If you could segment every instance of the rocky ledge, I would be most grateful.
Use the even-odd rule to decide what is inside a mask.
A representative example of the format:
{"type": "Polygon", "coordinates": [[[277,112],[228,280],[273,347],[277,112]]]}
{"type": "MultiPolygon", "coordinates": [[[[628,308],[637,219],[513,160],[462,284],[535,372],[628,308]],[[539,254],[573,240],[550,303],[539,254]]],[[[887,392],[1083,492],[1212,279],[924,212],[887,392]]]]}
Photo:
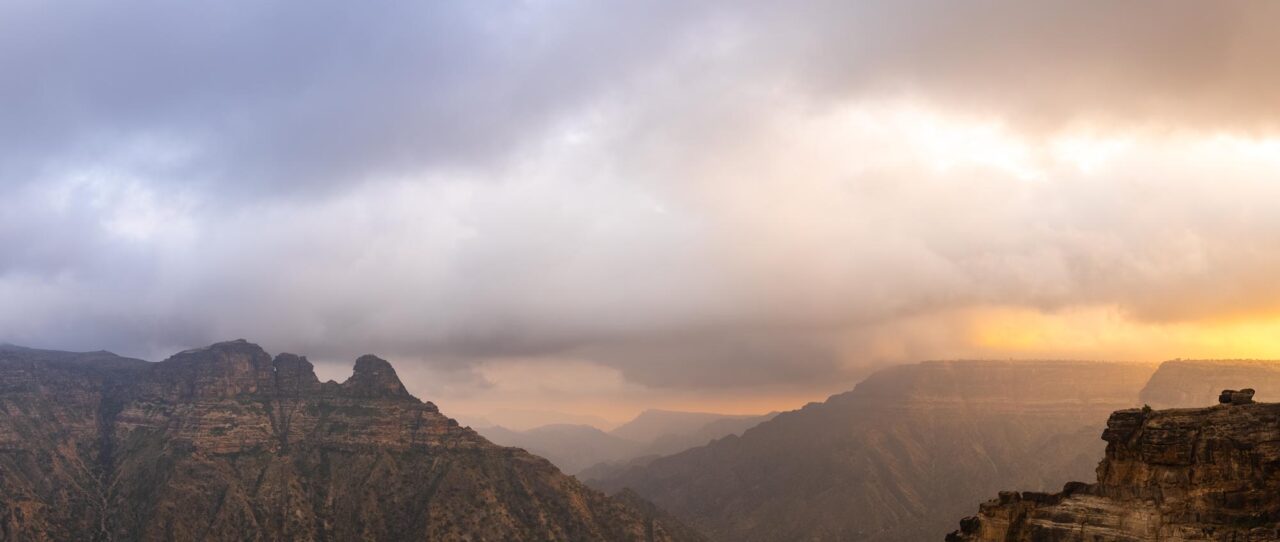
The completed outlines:
{"type": "Polygon", "coordinates": [[[961,520],[961,529],[947,536],[948,542],[1162,541],[1262,542],[1280,540],[1280,403],[1252,403],[1252,390],[1226,390],[1221,394],[1220,405],[1206,408],[1161,410],[1139,409],[1122,410],[1112,414],[1102,437],[1107,443],[1105,456],[1097,468],[1097,483],[1071,482],[1060,493],[1006,492],[980,506],[978,515],[961,520]]]}

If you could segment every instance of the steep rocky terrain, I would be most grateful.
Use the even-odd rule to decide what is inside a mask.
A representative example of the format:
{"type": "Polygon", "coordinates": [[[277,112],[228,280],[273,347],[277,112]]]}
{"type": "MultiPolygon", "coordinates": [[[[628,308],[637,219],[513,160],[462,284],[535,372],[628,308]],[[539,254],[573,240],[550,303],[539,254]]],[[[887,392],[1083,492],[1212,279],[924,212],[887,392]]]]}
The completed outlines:
{"type": "Polygon", "coordinates": [[[1061,493],[1001,492],[999,498],[982,504],[978,516],[963,519],[960,530],[946,537],[950,542],[1169,541],[1261,542],[1280,540],[1280,404],[1253,403],[1155,411],[1133,409],[1118,411],[1111,416],[1102,437],[1107,443],[1104,460],[1097,466],[1095,484],[1069,483],[1061,493]]]}
{"type": "Polygon", "coordinates": [[[641,465],[591,483],[610,492],[629,488],[721,541],[841,540],[914,541],[942,538],[977,500],[1004,487],[1053,488],[1091,472],[1103,450],[1098,435],[1111,411],[1136,405],[1138,392],[1156,367],[1148,364],[1031,361],[1009,362],[927,362],[887,369],[876,373],[851,391],[776,417],[741,434],[641,465]]]}
{"type": "Polygon", "coordinates": [[[698,536],[650,507],[608,498],[563,474],[545,460],[518,449],[496,446],[407,393],[390,364],[373,356],[360,357],[348,381],[320,383],[307,359],[286,353],[272,358],[255,344],[235,341],[180,353],[159,364],[123,358],[104,352],[78,354],[0,346],[0,540],[697,540],[698,536]]]}

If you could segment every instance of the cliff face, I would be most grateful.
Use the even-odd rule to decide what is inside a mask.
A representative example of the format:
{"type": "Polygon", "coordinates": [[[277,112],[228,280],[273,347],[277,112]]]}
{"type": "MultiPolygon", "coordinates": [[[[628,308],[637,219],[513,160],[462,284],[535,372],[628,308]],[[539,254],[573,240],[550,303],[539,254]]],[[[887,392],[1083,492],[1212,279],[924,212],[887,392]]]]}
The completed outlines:
{"type": "Polygon", "coordinates": [[[407,393],[390,364],[371,355],[360,358],[346,383],[319,382],[306,358],[285,353],[273,358],[254,344],[236,341],[185,352],[157,364],[117,357],[108,353],[76,354],[0,347],[0,540],[686,540],[698,536],[645,510],[609,499],[564,475],[545,460],[518,449],[495,446],[407,393]]]}
{"type": "Polygon", "coordinates": [[[941,538],[972,507],[971,503],[1004,487],[1056,488],[1066,481],[1089,473],[1102,451],[1097,435],[1111,411],[1135,405],[1136,393],[1154,370],[1154,365],[1043,361],[929,362],[879,371],[848,393],[780,415],[743,433],[590,482],[610,492],[629,487],[720,541],[915,541],[941,538]]]}
{"type": "Polygon", "coordinates": [[[1001,492],[999,498],[982,504],[978,515],[961,521],[961,529],[946,538],[952,542],[1162,541],[1192,541],[1251,542],[1280,541],[1280,404],[1247,404],[1158,411],[1124,410],[1112,414],[1102,438],[1107,442],[1105,457],[1098,466],[1096,484],[1069,483],[1060,494],[1001,492]]]}

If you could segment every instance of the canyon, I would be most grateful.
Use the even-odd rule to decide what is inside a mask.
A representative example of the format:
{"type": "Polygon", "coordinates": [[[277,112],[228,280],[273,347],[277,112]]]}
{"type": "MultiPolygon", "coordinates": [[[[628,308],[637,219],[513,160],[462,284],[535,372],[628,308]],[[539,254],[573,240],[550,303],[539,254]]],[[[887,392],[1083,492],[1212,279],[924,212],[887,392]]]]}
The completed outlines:
{"type": "Polygon", "coordinates": [[[879,371],[848,392],[779,416],[735,436],[585,481],[608,492],[629,488],[719,541],[832,540],[916,541],[941,538],[981,498],[1007,486],[1049,489],[1092,471],[1103,448],[1097,434],[1112,410],[1133,406],[1137,393],[1157,367],[1153,364],[1058,361],[946,361],[899,366],[879,371]]]}

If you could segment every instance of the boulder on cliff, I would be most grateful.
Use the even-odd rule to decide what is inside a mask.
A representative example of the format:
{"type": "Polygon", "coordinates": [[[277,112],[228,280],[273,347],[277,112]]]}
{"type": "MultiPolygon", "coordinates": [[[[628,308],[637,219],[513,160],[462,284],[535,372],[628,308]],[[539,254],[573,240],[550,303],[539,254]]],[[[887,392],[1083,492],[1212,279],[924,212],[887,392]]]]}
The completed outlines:
{"type": "Polygon", "coordinates": [[[1227,389],[1222,391],[1219,396],[1219,404],[1241,405],[1253,403],[1254,390],[1250,388],[1239,390],[1233,390],[1227,389]]]}

